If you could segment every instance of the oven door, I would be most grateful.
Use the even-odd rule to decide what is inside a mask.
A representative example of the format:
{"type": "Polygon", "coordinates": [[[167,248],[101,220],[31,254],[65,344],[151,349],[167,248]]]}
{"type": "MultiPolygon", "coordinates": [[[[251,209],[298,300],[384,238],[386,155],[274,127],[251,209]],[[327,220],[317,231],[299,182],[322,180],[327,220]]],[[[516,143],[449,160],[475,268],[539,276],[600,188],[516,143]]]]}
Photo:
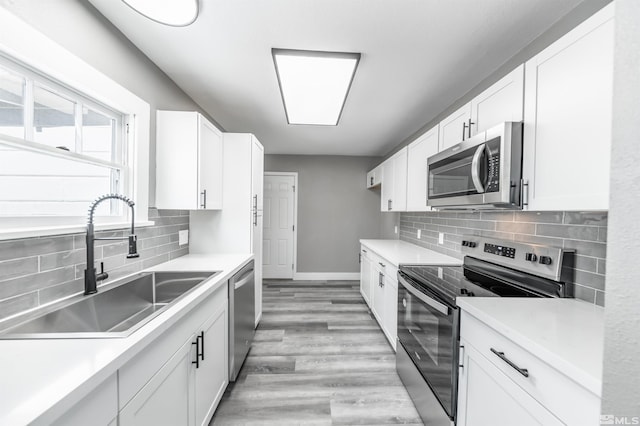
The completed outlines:
{"type": "Polygon", "coordinates": [[[457,382],[458,330],[458,308],[448,306],[409,277],[400,271],[398,275],[399,279],[398,294],[398,339],[420,372],[449,417],[453,420],[455,413],[457,382]]]}

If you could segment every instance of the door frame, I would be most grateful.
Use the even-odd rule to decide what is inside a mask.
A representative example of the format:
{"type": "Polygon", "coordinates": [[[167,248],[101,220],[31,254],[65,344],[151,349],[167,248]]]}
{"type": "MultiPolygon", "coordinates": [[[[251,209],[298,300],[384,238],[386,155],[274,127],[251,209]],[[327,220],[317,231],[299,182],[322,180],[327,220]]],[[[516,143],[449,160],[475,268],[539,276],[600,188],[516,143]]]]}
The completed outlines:
{"type": "MultiPolygon", "coordinates": [[[[286,172],[264,171],[265,178],[267,176],[294,176],[294,207],[293,222],[294,230],[293,235],[292,260],[293,264],[292,279],[295,279],[297,272],[297,245],[298,223],[298,195],[299,191],[298,176],[298,172],[286,172]]],[[[264,239],[264,230],[263,232],[263,241],[264,239]]],[[[264,216],[264,209],[263,211],[263,218],[264,216]]]]}

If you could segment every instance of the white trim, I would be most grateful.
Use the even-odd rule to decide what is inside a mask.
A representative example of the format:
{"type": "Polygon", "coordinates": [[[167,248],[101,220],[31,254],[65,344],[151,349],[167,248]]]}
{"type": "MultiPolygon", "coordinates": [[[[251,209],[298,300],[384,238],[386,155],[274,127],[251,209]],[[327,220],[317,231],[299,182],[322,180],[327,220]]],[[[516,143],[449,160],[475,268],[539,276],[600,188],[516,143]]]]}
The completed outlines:
{"type": "MultiPolygon", "coordinates": [[[[14,58],[65,85],[72,88],[112,109],[129,114],[124,119],[130,123],[129,143],[127,143],[127,164],[135,170],[134,176],[129,176],[125,184],[129,186],[129,196],[136,202],[136,216],[143,224],[148,218],[150,110],[149,104],[110,78],[5,9],[0,6],[0,52],[14,58]]],[[[57,226],[43,227],[39,233],[32,236],[77,232],[79,228],[71,224],[63,233],[57,226]]],[[[22,232],[26,234],[33,233],[35,228],[15,229],[16,235],[22,232]]],[[[5,237],[4,231],[0,231],[0,239],[19,238],[14,236],[5,237]]]]}
{"type": "Polygon", "coordinates": [[[255,325],[256,329],[259,324],[261,320],[262,316],[262,312],[261,311],[255,320],[255,325]]]}
{"type": "MultiPolygon", "coordinates": [[[[64,225],[62,226],[52,226],[40,227],[4,229],[0,229],[0,241],[27,238],[73,234],[86,233],[86,225],[64,225]]],[[[97,231],[124,229],[130,229],[131,222],[114,222],[110,223],[96,224],[94,229],[97,231]]],[[[147,221],[136,221],[135,228],[140,228],[153,226],[156,222],[145,220],[147,221]]]]}
{"type": "Polygon", "coordinates": [[[293,278],[295,280],[352,280],[356,281],[360,279],[360,272],[295,272],[293,278]]]}
{"type": "MultiPolygon", "coordinates": [[[[294,209],[293,222],[294,220],[293,246],[292,250],[293,252],[293,256],[292,260],[293,266],[293,271],[292,275],[294,279],[297,272],[297,251],[298,229],[298,195],[299,191],[298,180],[298,172],[271,172],[267,171],[263,173],[266,176],[294,176],[294,209]]],[[[263,276],[264,279],[278,279],[278,277],[270,277],[268,278],[263,276]]],[[[263,239],[264,237],[264,231],[263,233],[263,239]]],[[[263,213],[264,216],[264,210],[263,213]]]]}

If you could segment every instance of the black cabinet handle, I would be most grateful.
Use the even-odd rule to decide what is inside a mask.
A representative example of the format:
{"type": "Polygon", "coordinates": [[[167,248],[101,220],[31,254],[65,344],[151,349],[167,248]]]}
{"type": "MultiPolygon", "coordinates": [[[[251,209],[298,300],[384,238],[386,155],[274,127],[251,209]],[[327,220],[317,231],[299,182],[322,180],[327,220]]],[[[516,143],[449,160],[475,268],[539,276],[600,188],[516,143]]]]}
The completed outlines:
{"type": "Polygon", "coordinates": [[[198,367],[199,369],[199,359],[200,361],[199,352],[199,346],[200,336],[198,336],[195,342],[192,342],[192,345],[196,345],[196,356],[195,361],[192,361],[192,364],[195,364],[197,369],[198,367]]]}
{"type": "Polygon", "coordinates": [[[493,348],[489,349],[502,360],[521,374],[525,377],[529,377],[529,374],[527,369],[522,368],[518,366],[510,360],[505,356],[504,352],[500,352],[493,348]]]}
{"type": "Polygon", "coordinates": [[[475,124],[475,122],[472,122],[470,118],[468,121],[469,125],[468,123],[468,137],[471,138],[471,125],[475,124]]]}
{"type": "Polygon", "coordinates": [[[466,122],[464,123],[463,123],[462,140],[463,141],[465,140],[467,124],[466,122]]]}
{"type": "Polygon", "coordinates": [[[204,347],[204,331],[202,331],[200,335],[198,337],[200,340],[201,344],[200,348],[201,350],[201,359],[203,362],[205,358],[204,355],[205,354],[204,347]]]}

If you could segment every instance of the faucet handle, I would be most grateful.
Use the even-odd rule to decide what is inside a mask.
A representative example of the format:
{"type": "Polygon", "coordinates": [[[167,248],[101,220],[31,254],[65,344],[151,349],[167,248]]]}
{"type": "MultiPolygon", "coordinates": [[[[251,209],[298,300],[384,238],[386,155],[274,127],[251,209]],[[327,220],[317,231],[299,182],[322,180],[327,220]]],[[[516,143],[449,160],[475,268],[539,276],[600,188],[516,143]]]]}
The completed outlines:
{"type": "Polygon", "coordinates": [[[109,277],[108,273],[104,272],[104,262],[100,262],[100,273],[96,274],[96,281],[102,281],[108,278],[109,277]]]}

